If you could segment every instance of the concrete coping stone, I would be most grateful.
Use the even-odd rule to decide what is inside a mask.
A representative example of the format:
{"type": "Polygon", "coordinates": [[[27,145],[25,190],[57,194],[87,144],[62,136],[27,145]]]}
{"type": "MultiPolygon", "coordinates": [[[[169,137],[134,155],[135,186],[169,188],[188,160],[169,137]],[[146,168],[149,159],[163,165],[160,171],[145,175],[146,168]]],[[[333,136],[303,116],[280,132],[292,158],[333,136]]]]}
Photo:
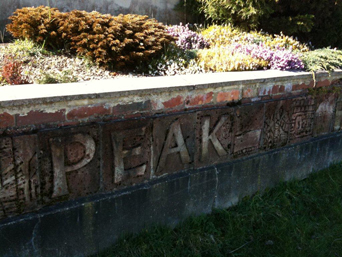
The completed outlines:
{"type": "MultiPolygon", "coordinates": [[[[0,106],[8,105],[22,105],[22,104],[47,102],[62,101],[78,99],[125,96],[141,94],[159,94],[157,93],[173,90],[191,90],[212,87],[226,87],[240,85],[244,85],[256,83],[277,82],[289,80],[313,80],[313,72],[288,71],[266,70],[264,71],[226,72],[220,73],[211,73],[188,75],[165,76],[157,77],[139,77],[129,78],[125,77],[107,80],[97,80],[75,83],[53,84],[32,84],[0,87],[0,106]]],[[[315,74],[316,80],[328,79],[330,80],[342,78],[342,70],[336,70],[333,72],[318,72],[315,74]]]]}

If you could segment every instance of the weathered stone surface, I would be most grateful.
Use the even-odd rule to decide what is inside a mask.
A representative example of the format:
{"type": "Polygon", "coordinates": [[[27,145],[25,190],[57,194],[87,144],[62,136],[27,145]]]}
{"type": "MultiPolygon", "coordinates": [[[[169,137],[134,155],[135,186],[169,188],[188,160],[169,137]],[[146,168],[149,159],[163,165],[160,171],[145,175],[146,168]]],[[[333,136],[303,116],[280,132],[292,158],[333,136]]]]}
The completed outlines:
{"type": "Polygon", "coordinates": [[[42,199],[44,203],[56,202],[88,195],[98,192],[100,184],[100,158],[99,145],[98,126],[87,126],[85,127],[47,131],[39,133],[40,163],[41,174],[40,175],[42,199]]]}
{"type": "Polygon", "coordinates": [[[155,119],[153,126],[153,176],[160,176],[164,174],[168,174],[177,172],[184,170],[193,168],[194,161],[195,143],[196,114],[194,113],[181,115],[164,117],[155,119]]]}
{"type": "Polygon", "coordinates": [[[215,205],[216,197],[216,187],[218,183],[218,175],[217,177],[218,170],[214,167],[208,167],[198,170],[190,174],[190,178],[188,190],[189,192],[189,199],[187,202],[185,214],[186,216],[191,215],[199,215],[202,213],[210,213],[215,205]]]}
{"type": "Polygon", "coordinates": [[[335,115],[334,130],[334,131],[338,131],[341,130],[342,126],[342,101],[338,101],[336,105],[335,115]]]}
{"type": "Polygon", "coordinates": [[[39,208],[40,202],[40,184],[38,170],[37,145],[37,135],[28,135],[26,136],[20,136],[12,138],[8,137],[2,138],[0,140],[0,219],[13,216],[39,208]]]}
{"type": "Polygon", "coordinates": [[[292,113],[291,119],[290,138],[290,143],[300,142],[309,138],[313,135],[313,129],[315,113],[315,102],[313,97],[309,96],[308,97],[304,97],[293,99],[291,107],[292,113]]]}
{"type": "Polygon", "coordinates": [[[225,108],[223,109],[219,109],[197,112],[196,139],[196,151],[195,164],[196,168],[211,165],[218,163],[223,162],[230,160],[232,152],[233,131],[234,115],[234,108],[225,108]]]}
{"type": "Polygon", "coordinates": [[[261,133],[263,128],[264,122],[264,104],[253,104],[253,105],[237,107],[236,112],[236,116],[234,126],[234,134],[233,153],[235,157],[237,157],[252,154],[258,151],[260,147],[261,133]]]}
{"type": "Polygon", "coordinates": [[[0,114],[0,128],[2,128],[11,127],[15,125],[15,120],[14,116],[11,115],[6,112],[0,114]]]}
{"type": "Polygon", "coordinates": [[[19,204],[20,208],[20,212],[26,212],[32,210],[38,209],[41,204],[40,193],[40,180],[38,162],[38,144],[37,135],[29,135],[25,136],[20,136],[13,139],[14,154],[15,160],[18,196],[19,204]]]}
{"type": "Polygon", "coordinates": [[[217,195],[215,208],[226,208],[235,204],[246,195],[249,195],[255,192],[259,189],[258,172],[260,159],[256,158],[255,159],[251,159],[223,164],[217,166],[218,173],[217,195]]]}
{"type": "Polygon", "coordinates": [[[328,94],[315,99],[316,100],[316,109],[314,123],[314,128],[313,135],[316,136],[326,134],[332,131],[333,124],[332,124],[334,112],[336,104],[336,95],[334,94],[328,94]]]}
{"type": "Polygon", "coordinates": [[[0,219],[7,217],[13,216],[15,214],[19,213],[18,207],[17,202],[18,204],[17,191],[17,183],[15,173],[14,159],[13,150],[13,146],[11,138],[6,137],[4,138],[0,138],[0,219]]]}
{"type": "Polygon", "coordinates": [[[151,178],[151,162],[152,120],[135,120],[133,121],[126,121],[109,124],[103,126],[102,140],[103,144],[102,148],[103,174],[103,182],[105,191],[109,191],[124,186],[128,186],[140,183],[151,178]]]}
{"type": "Polygon", "coordinates": [[[265,104],[265,120],[263,132],[263,149],[267,150],[270,149],[284,146],[288,143],[290,130],[291,126],[291,102],[292,101],[288,100],[281,101],[271,102],[265,104]]]}

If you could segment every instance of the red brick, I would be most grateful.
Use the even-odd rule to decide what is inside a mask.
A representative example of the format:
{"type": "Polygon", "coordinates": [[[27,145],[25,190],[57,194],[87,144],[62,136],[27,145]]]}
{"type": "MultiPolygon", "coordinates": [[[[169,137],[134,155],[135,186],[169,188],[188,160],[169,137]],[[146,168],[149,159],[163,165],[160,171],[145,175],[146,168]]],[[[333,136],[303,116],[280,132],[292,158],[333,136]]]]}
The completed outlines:
{"type": "Polygon", "coordinates": [[[217,94],[217,102],[234,101],[235,101],[239,100],[240,92],[239,90],[231,90],[233,91],[225,92],[221,92],[217,94]]]}
{"type": "Polygon", "coordinates": [[[95,106],[86,106],[75,108],[71,110],[67,113],[67,119],[69,120],[82,119],[94,117],[100,117],[104,115],[107,115],[111,113],[110,109],[105,107],[104,105],[99,105],[95,106]]]}
{"type": "Polygon", "coordinates": [[[285,91],[285,86],[283,85],[282,84],[279,88],[279,93],[284,93],[285,91]]]}
{"type": "Polygon", "coordinates": [[[278,85],[274,85],[272,88],[271,94],[274,95],[274,94],[278,94],[279,92],[279,86],[278,85]]]}
{"type": "Polygon", "coordinates": [[[212,92],[205,94],[197,95],[193,97],[188,96],[186,103],[190,106],[201,105],[206,104],[211,102],[213,98],[213,92],[212,92]]]}
{"type": "Polygon", "coordinates": [[[180,96],[178,96],[167,101],[163,102],[164,107],[167,108],[173,108],[181,105],[185,102],[184,101],[183,97],[179,95],[180,96]]]}
{"type": "Polygon", "coordinates": [[[330,81],[326,79],[327,80],[319,81],[317,82],[316,87],[325,87],[330,86],[330,81]]]}
{"type": "Polygon", "coordinates": [[[26,115],[22,116],[20,115],[16,115],[17,119],[17,125],[20,126],[31,125],[48,123],[63,122],[65,121],[65,109],[61,110],[60,110],[53,113],[47,113],[43,111],[31,111],[26,115]]]}
{"type": "Polygon", "coordinates": [[[11,127],[15,125],[15,120],[14,116],[11,115],[6,112],[5,112],[1,114],[0,115],[0,128],[2,128],[11,127]]]}
{"type": "Polygon", "coordinates": [[[292,91],[296,91],[300,90],[300,85],[298,84],[296,84],[292,86],[292,91]]]}
{"type": "Polygon", "coordinates": [[[293,85],[292,90],[293,91],[297,91],[309,88],[310,86],[311,85],[307,85],[304,83],[300,84],[293,85]]]}
{"type": "Polygon", "coordinates": [[[253,89],[251,88],[247,88],[249,89],[245,89],[243,90],[243,94],[242,98],[250,98],[256,96],[253,89]]]}

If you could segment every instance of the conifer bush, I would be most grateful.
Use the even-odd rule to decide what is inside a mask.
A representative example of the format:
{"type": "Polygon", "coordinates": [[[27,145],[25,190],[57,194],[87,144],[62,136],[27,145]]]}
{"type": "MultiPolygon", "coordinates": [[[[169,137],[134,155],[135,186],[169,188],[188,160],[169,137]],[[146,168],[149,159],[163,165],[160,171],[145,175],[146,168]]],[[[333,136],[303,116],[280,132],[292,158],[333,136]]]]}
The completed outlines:
{"type": "Polygon", "coordinates": [[[101,14],[97,12],[90,12],[75,10],[68,13],[61,13],[57,9],[41,6],[34,8],[34,7],[18,9],[10,18],[13,22],[7,26],[8,31],[16,38],[26,39],[30,39],[45,46],[51,46],[56,49],[68,48],[77,55],[90,57],[94,61],[100,65],[110,68],[114,68],[127,69],[146,62],[152,58],[161,54],[164,48],[176,39],[167,33],[166,27],[154,19],[150,19],[146,16],[136,15],[132,14],[115,16],[101,14]]]}
{"type": "Polygon", "coordinates": [[[163,24],[154,19],[149,19],[148,16],[144,16],[132,14],[122,15],[122,14],[114,18],[120,26],[120,30],[118,34],[114,36],[113,44],[115,45],[110,47],[114,52],[116,67],[128,67],[147,62],[152,58],[162,54],[164,49],[171,43],[175,41],[175,38],[170,35],[163,24]]]}
{"type": "Polygon", "coordinates": [[[12,22],[6,26],[7,31],[11,33],[14,38],[23,39],[29,39],[33,41],[44,45],[44,46],[56,49],[60,49],[64,46],[64,42],[60,36],[57,31],[58,27],[58,23],[61,17],[61,13],[56,8],[52,8],[44,6],[37,7],[27,7],[16,10],[9,18],[12,22]]]}

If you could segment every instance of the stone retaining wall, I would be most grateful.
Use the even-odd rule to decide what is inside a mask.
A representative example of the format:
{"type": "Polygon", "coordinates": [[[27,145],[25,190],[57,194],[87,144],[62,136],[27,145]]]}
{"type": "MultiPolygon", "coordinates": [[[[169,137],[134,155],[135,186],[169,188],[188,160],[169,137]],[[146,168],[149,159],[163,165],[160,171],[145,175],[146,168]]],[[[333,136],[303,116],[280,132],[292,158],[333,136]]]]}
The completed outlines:
{"type": "Polygon", "coordinates": [[[314,170],[321,169],[342,160],[342,136],[340,132],[342,122],[341,71],[315,74],[300,72],[255,71],[167,77],[118,79],[70,84],[9,86],[0,88],[0,241],[0,256],[84,256],[109,246],[123,233],[138,231],[145,226],[157,223],[173,225],[188,215],[210,212],[214,208],[227,208],[245,196],[274,185],[280,181],[304,177],[314,170]]]}

